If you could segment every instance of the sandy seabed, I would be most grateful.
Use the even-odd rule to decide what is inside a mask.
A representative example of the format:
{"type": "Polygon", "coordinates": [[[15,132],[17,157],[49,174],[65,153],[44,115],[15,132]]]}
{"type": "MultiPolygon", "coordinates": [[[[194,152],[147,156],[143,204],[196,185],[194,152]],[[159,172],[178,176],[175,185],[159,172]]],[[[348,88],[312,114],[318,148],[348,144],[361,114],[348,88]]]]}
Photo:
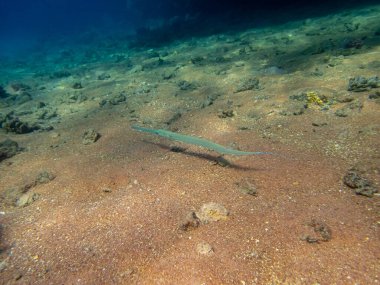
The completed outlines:
{"type": "Polygon", "coordinates": [[[380,117],[379,86],[368,86],[362,90],[349,90],[349,78],[374,78],[379,75],[380,38],[375,30],[380,7],[373,8],[269,28],[188,40],[149,50],[137,48],[110,53],[108,49],[95,48],[108,60],[95,60],[72,67],[68,63],[85,53],[84,49],[67,58],[59,58],[68,74],[57,74],[38,65],[38,58],[32,55],[24,64],[35,68],[32,75],[15,64],[2,71],[9,102],[1,105],[0,112],[4,117],[0,140],[7,138],[16,141],[23,150],[0,163],[1,225],[0,284],[378,284],[380,271],[379,224],[379,197],[377,193],[369,197],[357,194],[342,181],[348,170],[354,169],[377,188],[379,181],[380,117]],[[175,142],[131,129],[135,124],[204,138],[228,147],[249,151],[270,151],[275,155],[247,156],[223,156],[227,163],[222,163],[217,153],[195,146],[175,142]],[[39,126],[40,130],[18,135],[4,125],[14,118],[39,126]],[[202,206],[212,202],[226,210],[229,214],[211,210],[207,213],[217,221],[197,220],[202,206]],[[95,130],[101,137],[88,144],[83,144],[83,134],[90,129],[95,130]],[[52,174],[46,181],[35,180],[41,173],[52,174]],[[17,98],[27,92],[31,99],[17,103],[17,98]],[[25,202],[18,202],[23,194],[25,202]]]}

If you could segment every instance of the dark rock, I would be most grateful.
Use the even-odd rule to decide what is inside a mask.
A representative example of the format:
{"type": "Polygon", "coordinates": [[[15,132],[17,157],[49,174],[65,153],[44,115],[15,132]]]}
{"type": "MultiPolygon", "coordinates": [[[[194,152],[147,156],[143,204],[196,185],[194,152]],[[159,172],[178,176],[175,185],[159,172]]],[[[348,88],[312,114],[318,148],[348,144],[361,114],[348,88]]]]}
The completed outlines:
{"type": "Polygon", "coordinates": [[[258,90],[262,89],[258,78],[252,77],[254,78],[249,78],[241,81],[241,83],[239,83],[235,92],[236,93],[249,90],[258,90]]]}
{"type": "Polygon", "coordinates": [[[364,44],[364,43],[362,39],[345,39],[343,43],[343,48],[346,49],[352,49],[350,48],[356,49],[360,49],[364,44]]]}
{"type": "Polygon", "coordinates": [[[29,123],[20,121],[18,118],[13,118],[6,120],[2,125],[2,127],[8,132],[13,132],[17,134],[23,134],[32,132],[41,128],[40,126],[33,124],[34,125],[29,125],[29,123]]]}
{"type": "Polygon", "coordinates": [[[314,229],[314,231],[320,235],[322,241],[329,241],[332,237],[332,232],[329,226],[325,223],[321,221],[313,220],[312,220],[310,224],[314,229]]]}
{"type": "Polygon", "coordinates": [[[7,93],[1,85],[0,87],[0,100],[2,98],[6,98],[10,96],[11,95],[7,93]]]}
{"type": "Polygon", "coordinates": [[[109,101],[105,99],[103,99],[99,102],[99,106],[102,107],[104,107],[106,104],[107,106],[107,104],[109,101]]]}
{"type": "Polygon", "coordinates": [[[42,108],[46,106],[46,103],[39,101],[41,102],[37,102],[36,107],[38,109],[42,108]]]}
{"type": "Polygon", "coordinates": [[[326,126],[329,125],[325,122],[312,122],[312,126],[319,127],[326,126]]]}
{"type": "Polygon", "coordinates": [[[120,94],[115,96],[109,100],[109,103],[112,105],[119,105],[119,104],[124,102],[126,101],[126,97],[124,93],[120,93],[120,94]]]}
{"type": "Polygon", "coordinates": [[[365,196],[369,197],[373,197],[374,194],[378,192],[378,190],[375,186],[373,182],[361,176],[361,174],[355,169],[350,169],[346,174],[343,179],[344,184],[353,189],[354,189],[356,194],[365,196]]]}
{"type": "Polygon", "coordinates": [[[178,146],[179,145],[170,145],[170,150],[171,152],[182,153],[186,151],[186,148],[178,146]]]}
{"type": "Polygon", "coordinates": [[[110,75],[106,73],[104,73],[100,74],[97,78],[99,80],[106,80],[112,77],[110,75]]]}
{"type": "Polygon", "coordinates": [[[88,145],[96,142],[101,136],[100,134],[93,129],[89,129],[84,132],[82,139],[83,137],[82,143],[86,145],[88,145]]]}
{"type": "Polygon", "coordinates": [[[218,116],[220,118],[229,118],[234,116],[234,111],[232,109],[229,109],[225,110],[220,110],[218,116]]]}
{"type": "Polygon", "coordinates": [[[73,94],[69,94],[68,101],[68,103],[81,103],[88,100],[88,97],[85,95],[81,93],[75,93],[73,94]]]}
{"type": "Polygon", "coordinates": [[[0,143],[0,162],[5,159],[12,157],[20,151],[20,149],[17,142],[14,141],[9,139],[6,139],[1,142],[0,143]]]}
{"type": "Polygon", "coordinates": [[[367,78],[360,76],[356,76],[358,77],[351,78],[349,79],[348,90],[349,91],[359,92],[371,90],[369,89],[374,88],[380,87],[380,81],[378,77],[377,76],[371,77],[367,79],[367,78]]]}
{"type": "Polygon", "coordinates": [[[200,226],[201,222],[194,211],[193,211],[189,213],[188,213],[186,217],[180,226],[180,229],[184,231],[188,231],[196,228],[200,226]]]}
{"type": "Polygon", "coordinates": [[[168,80],[173,78],[175,75],[175,73],[171,71],[166,71],[162,74],[162,78],[165,80],[168,80]]]}
{"type": "Polygon", "coordinates": [[[205,58],[201,56],[194,56],[196,57],[192,57],[190,60],[191,63],[195,65],[201,65],[205,60],[205,58]]]}
{"type": "Polygon", "coordinates": [[[102,107],[106,106],[107,105],[118,105],[124,102],[126,102],[127,98],[124,92],[119,93],[121,94],[115,95],[109,99],[103,99],[99,102],[99,106],[102,107]]]}
{"type": "Polygon", "coordinates": [[[170,125],[177,121],[178,120],[182,117],[182,113],[180,112],[175,112],[165,123],[168,125],[170,125]]]}
{"type": "Polygon", "coordinates": [[[215,93],[214,94],[208,95],[207,96],[207,97],[203,102],[201,106],[201,108],[204,108],[209,106],[213,104],[216,99],[220,96],[221,96],[221,94],[215,93]]]}
{"type": "Polygon", "coordinates": [[[369,94],[368,98],[372,100],[377,99],[379,99],[380,97],[380,91],[376,91],[375,93],[369,94]]]}
{"type": "Polygon", "coordinates": [[[60,70],[62,71],[57,71],[50,75],[50,79],[56,79],[65,78],[71,76],[71,73],[70,72],[65,70],[60,70]]]}
{"type": "Polygon", "coordinates": [[[32,88],[28,85],[23,83],[13,83],[10,85],[11,87],[15,92],[22,91],[30,90],[32,88]]]}
{"type": "Polygon", "coordinates": [[[43,109],[39,109],[36,113],[38,119],[43,120],[48,120],[54,118],[58,116],[57,111],[58,110],[53,109],[45,108],[43,109]]]}
{"type": "Polygon", "coordinates": [[[73,89],[82,89],[83,87],[81,83],[82,82],[75,82],[72,86],[73,89]]]}
{"type": "Polygon", "coordinates": [[[195,84],[185,80],[181,80],[183,81],[178,82],[177,86],[183,91],[187,91],[196,89],[196,88],[195,84]]]}
{"type": "Polygon", "coordinates": [[[348,108],[343,108],[336,110],[334,114],[338,117],[346,117],[350,114],[351,110],[348,108]]]}
{"type": "Polygon", "coordinates": [[[318,235],[316,236],[313,234],[303,236],[301,239],[306,241],[309,243],[318,243],[322,241],[325,242],[331,240],[332,236],[332,232],[330,228],[327,224],[322,221],[312,219],[310,223],[307,225],[313,228],[314,232],[314,233],[318,235]]]}
{"type": "Polygon", "coordinates": [[[292,115],[296,116],[304,114],[304,113],[307,108],[307,104],[306,104],[302,102],[295,102],[293,103],[289,103],[285,105],[285,109],[284,109],[280,111],[280,115],[287,116],[292,116],[292,115]]]}
{"type": "Polygon", "coordinates": [[[311,72],[311,75],[321,77],[319,76],[323,76],[324,72],[317,68],[315,68],[314,71],[311,72]]]}

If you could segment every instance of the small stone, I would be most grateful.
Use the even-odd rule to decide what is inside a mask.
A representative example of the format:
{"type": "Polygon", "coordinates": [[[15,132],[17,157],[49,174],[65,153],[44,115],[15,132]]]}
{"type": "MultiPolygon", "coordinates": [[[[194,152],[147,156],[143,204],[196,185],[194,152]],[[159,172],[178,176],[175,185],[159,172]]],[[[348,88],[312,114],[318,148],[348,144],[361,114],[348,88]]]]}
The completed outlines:
{"type": "Polygon", "coordinates": [[[230,118],[234,116],[234,111],[231,109],[228,109],[224,110],[220,110],[218,116],[220,118],[230,118]]]}
{"type": "Polygon", "coordinates": [[[82,82],[75,82],[72,86],[73,89],[82,89],[83,87],[81,83],[82,82]]]}
{"type": "Polygon", "coordinates": [[[206,224],[210,222],[213,222],[222,220],[226,220],[229,214],[229,213],[226,208],[222,205],[212,202],[204,204],[200,209],[199,212],[196,212],[196,216],[199,218],[202,223],[206,224]]]}
{"type": "Polygon", "coordinates": [[[193,212],[188,213],[186,217],[180,226],[180,229],[184,231],[188,231],[196,228],[199,227],[200,223],[201,223],[200,219],[197,217],[196,213],[192,211],[193,212]]]}
{"type": "Polygon", "coordinates": [[[162,78],[165,80],[168,80],[173,78],[175,75],[175,73],[171,71],[166,71],[162,74],[162,78]]]}
{"type": "Polygon", "coordinates": [[[94,143],[100,138],[100,134],[93,129],[89,129],[87,130],[86,130],[83,136],[82,144],[88,145],[94,143]]]}
{"type": "Polygon", "coordinates": [[[325,122],[312,122],[312,126],[319,127],[326,126],[329,125],[325,122]]]}
{"type": "Polygon", "coordinates": [[[8,265],[6,261],[7,260],[2,260],[0,263],[0,272],[4,271],[7,267],[8,265]]]}
{"type": "Polygon", "coordinates": [[[307,225],[313,228],[314,232],[317,235],[310,234],[306,234],[302,236],[301,235],[301,240],[303,240],[309,243],[315,243],[326,242],[332,239],[332,232],[330,228],[327,224],[322,221],[316,220],[317,219],[312,219],[307,225]]]}
{"type": "Polygon", "coordinates": [[[126,101],[127,98],[126,97],[124,93],[123,92],[118,95],[117,95],[112,98],[110,98],[109,103],[112,105],[118,105],[126,101]]]}
{"type": "Polygon", "coordinates": [[[339,109],[335,111],[335,115],[338,117],[347,117],[351,111],[349,110],[351,109],[346,108],[343,108],[339,109]]]}
{"type": "Polygon", "coordinates": [[[196,249],[198,253],[198,254],[203,255],[209,256],[213,254],[214,252],[214,250],[211,245],[205,242],[200,242],[202,243],[198,243],[196,249]]]}
{"type": "Polygon", "coordinates": [[[40,194],[32,192],[26,192],[28,193],[24,193],[21,197],[20,196],[16,202],[16,206],[19,207],[24,207],[29,205],[35,201],[39,199],[40,195],[40,194]]]}
{"type": "Polygon", "coordinates": [[[38,184],[42,184],[47,183],[54,179],[56,176],[53,174],[46,171],[43,171],[39,173],[36,178],[36,183],[38,184]]]}
{"type": "Polygon", "coordinates": [[[196,89],[196,85],[194,83],[184,80],[183,80],[179,82],[178,81],[177,85],[180,89],[180,90],[184,91],[189,90],[187,91],[196,89]]]}
{"type": "Polygon", "coordinates": [[[101,73],[103,74],[98,75],[97,79],[100,80],[105,80],[111,78],[111,76],[110,75],[106,73],[101,73]]]}
{"type": "Polygon", "coordinates": [[[310,224],[314,229],[315,233],[317,233],[321,236],[321,240],[324,241],[328,241],[331,239],[332,235],[332,234],[331,230],[327,224],[321,221],[318,221],[313,219],[310,224]]]}
{"type": "Polygon", "coordinates": [[[252,195],[253,196],[257,196],[257,190],[253,182],[247,179],[244,180],[240,182],[236,183],[238,187],[240,192],[244,194],[252,195]]]}

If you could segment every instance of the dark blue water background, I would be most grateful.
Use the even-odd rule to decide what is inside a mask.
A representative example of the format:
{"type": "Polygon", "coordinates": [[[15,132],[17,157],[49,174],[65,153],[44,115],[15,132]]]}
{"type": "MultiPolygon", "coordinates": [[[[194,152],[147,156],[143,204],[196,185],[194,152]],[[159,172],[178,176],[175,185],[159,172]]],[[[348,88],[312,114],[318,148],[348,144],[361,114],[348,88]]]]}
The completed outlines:
{"type": "Polygon", "coordinates": [[[200,36],[237,28],[268,25],[326,14],[340,9],[344,9],[376,1],[317,1],[285,1],[275,0],[259,1],[237,0],[233,1],[201,0],[90,0],[0,0],[0,55],[13,55],[36,49],[42,43],[59,43],[63,39],[74,42],[85,33],[96,33],[105,37],[109,36],[128,37],[136,37],[147,44],[155,45],[186,37],[200,36]],[[156,38],[152,37],[155,30],[160,30],[156,38]]]}

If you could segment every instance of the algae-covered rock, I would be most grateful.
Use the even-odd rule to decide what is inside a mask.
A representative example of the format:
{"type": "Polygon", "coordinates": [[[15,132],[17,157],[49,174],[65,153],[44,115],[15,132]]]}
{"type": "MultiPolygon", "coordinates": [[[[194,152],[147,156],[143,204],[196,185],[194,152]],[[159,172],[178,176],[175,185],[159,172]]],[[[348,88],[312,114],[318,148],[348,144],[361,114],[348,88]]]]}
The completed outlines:
{"type": "Polygon", "coordinates": [[[236,93],[249,90],[258,90],[262,89],[259,79],[255,77],[250,77],[252,78],[243,79],[238,85],[235,91],[235,93],[236,93]]]}
{"type": "Polygon", "coordinates": [[[228,210],[222,205],[212,202],[202,205],[202,206],[198,212],[196,212],[196,216],[199,218],[202,223],[206,224],[212,222],[223,220],[226,220],[229,214],[228,210]]]}
{"type": "Polygon", "coordinates": [[[198,254],[208,256],[212,255],[214,252],[214,251],[213,247],[209,244],[205,242],[201,242],[197,244],[196,250],[198,254]]]}
{"type": "Polygon", "coordinates": [[[349,79],[348,90],[348,91],[359,92],[367,91],[373,88],[375,88],[380,87],[380,80],[378,76],[371,77],[367,79],[367,78],[360,76],[356,76],[358,77],[351,78],[349,79]]]}
{"type": "Polygon", "coordinates": [[[344,184],[353,189],[354,189],[356,194],[365,196],[369,197],[373,197],[374,194],[378,192],[378,190],[375,186],[373,182],[363,177],[361,173],[355,169],[350,169],[345,175],[343,179],[344,184]]]}
{"type": "Polygon", "coordinates": [[[100,134],[93,129],[89,129],[85,131],[82,138],[82,143],[86,145],[88,145],[94,143],[100,138],[100,134]]]}
{"type": "Polygon", "coordinates": [[[35,201],[39,199],[40,195],[40,194],[32,192],[27,192],[23,194],[17,199],[16,204],[17,207],[25,207],[29,205],[35,201]]]}
{"type": "Polygon", "coordinates": [[[24,122],[22,121],[18,118],[11,118],[2,123],[2,127],[8,132],[12,132],[18,134],[23,134],[32,132],[36,130],[40,129],[40,126],[36,124],[32,124],[32,125],[27,122],[24,122]]]}

